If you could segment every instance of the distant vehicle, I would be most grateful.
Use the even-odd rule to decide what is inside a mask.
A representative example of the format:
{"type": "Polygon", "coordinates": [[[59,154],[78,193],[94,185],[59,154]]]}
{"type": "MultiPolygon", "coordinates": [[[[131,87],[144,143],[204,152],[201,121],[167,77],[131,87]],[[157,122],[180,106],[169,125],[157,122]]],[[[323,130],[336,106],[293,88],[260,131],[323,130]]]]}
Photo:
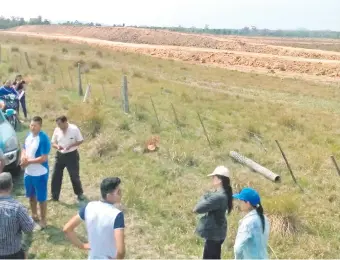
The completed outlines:
{"type": "Polygon", "coordinates": [[[17,131],[20,126],[20,122],[17,115],[17,111],[19,106],[19,98],[12,94],[9,94],[2,97],[0,98],[5,101],[6,107],[5,111],[5,116],[8,121],[13,127],[17,131]]]}
{"type": "Polygon", "coordinates": [[[4,113],[0,111],[0,143],[4,154],[5,160],[5,166],[3,170],[9,172],[13,175],[17,175],[20,173],[21,169],[20,165],[21,153],[21,149],[18,138],[15,131],[13,127],[7,120],[4,113]]]}

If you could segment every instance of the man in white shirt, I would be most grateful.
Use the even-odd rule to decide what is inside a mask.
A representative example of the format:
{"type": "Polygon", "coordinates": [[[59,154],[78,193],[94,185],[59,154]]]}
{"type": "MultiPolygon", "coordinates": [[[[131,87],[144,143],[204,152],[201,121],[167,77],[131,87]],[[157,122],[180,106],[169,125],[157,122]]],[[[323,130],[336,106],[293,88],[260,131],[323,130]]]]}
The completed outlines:
{"type": "Polygon", "coordinates": [[[103,180],[100,187],[102,199],[101,201],[94,201],[89,203],[83,208],[65,225],[63,230],[68,239],[76,246],[81,249],[89,250],[89,254],[88,259],[123,259],[125,256],[125,250],[124,231],[125,225],[123,212],[114,206],[114,204],[119,204],[122,196],[120,186],[121,180],[117,177],[111,177],[103,180]],[[89,243],[84,243],[79,240],[75,232],[74,233],[75,228],[81,224],[82,220],[85,220],[89,243]]]}
{"type": "Polygon", "coordinates": [[[63,172],[65,167],[66,167],[69,173],[73,188],[74,192],[78,197],[78,200],[85,200],[79,174],[79,156],[78,149],[79,145],[83,143],[83,138],[81,133],[79,129],[76,125],[68,123],[66,116],[61,116],[56,119],[57,126],[54,131],[52,138],[52,146],[57,150],[55,160],[54,168],[52,178],[51,186],[52,200],[57,201],[59,200],[63,176],[63,172]]]}

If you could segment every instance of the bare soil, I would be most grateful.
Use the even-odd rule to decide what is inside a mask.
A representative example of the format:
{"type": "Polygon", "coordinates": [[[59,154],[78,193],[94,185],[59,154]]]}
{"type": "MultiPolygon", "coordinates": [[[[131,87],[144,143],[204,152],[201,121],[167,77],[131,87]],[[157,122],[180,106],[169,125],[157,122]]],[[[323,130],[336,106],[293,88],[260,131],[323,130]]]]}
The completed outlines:
{"type": "Polygon", "coordinates": [[[297,39],[250,37],[237,37],[233,36],[223,37],[208,35],[189,34],[160,30],[143,29],[123,27],[87,27],[50,25],[52,26],[23,26],[0,32],[15,35],[23,35],[53,39],[69,42],[94,45],[121,51],[133,52],[150,55],[161,58],[182,60],[187,62],[221,66],[227,68],[248,71],[257,71],[263,73],[289,75],[301,75],[327,78],[340,79],[340,52],[311,49],[316,45],[327,46],[331,49],[340,46],[340,41],[324,39],[297,39]],[[297,48],[291,46],[307,46],[307,48],[297,48]]]}

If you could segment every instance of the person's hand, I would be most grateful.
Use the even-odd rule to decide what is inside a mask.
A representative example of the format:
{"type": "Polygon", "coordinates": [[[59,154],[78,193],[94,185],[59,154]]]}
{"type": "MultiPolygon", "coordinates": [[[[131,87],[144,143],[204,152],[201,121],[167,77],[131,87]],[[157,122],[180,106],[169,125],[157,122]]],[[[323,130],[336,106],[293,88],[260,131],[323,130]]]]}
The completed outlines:
{"type": "Polygon", "coordinates": [[[22,167],[26,167],[28,165],[28,161],[27,157],[22,157],[24,158],[21,158],[20,166],[22,167]]]}
{"type": "Polygon", "coordinates": [[[59,151],[64,150],[64,148],[62,146],[58,145],[57,148],[59,151]]]}
{"type": "Polygon", "coordinates": [[[90,246],[89,243],[84,243],[82,249],[86,250],[90,250],[90,246]]]}

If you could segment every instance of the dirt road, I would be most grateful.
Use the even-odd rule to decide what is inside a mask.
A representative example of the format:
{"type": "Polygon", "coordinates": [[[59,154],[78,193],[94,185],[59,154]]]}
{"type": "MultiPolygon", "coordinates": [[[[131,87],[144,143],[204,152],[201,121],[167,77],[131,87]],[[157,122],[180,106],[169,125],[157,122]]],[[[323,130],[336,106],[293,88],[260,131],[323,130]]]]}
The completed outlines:
{"type": "Polygon", "coordinates": [[[207,35],[196,35],[173,32],[131,28],[103,27],[46,26],[22,26],[9,31],[1,31],[2,34],[36,37],[47,39],[52,39],[71,43],[86,44],[93,46],[106,48],[114,50],[139,53],[167,59],[175,59],[193,63],[197,63],[218,66],[230,69],[236,69],[244,71],[256,71],[264,73],[297,76],[295,75],[313,76],[321,77],[327,79],[340,80],[340,52],[336,52],[277,46],[262,44],[261,39],[253,38],[252,39],[236,37],[218,37],[207,35]]]}

